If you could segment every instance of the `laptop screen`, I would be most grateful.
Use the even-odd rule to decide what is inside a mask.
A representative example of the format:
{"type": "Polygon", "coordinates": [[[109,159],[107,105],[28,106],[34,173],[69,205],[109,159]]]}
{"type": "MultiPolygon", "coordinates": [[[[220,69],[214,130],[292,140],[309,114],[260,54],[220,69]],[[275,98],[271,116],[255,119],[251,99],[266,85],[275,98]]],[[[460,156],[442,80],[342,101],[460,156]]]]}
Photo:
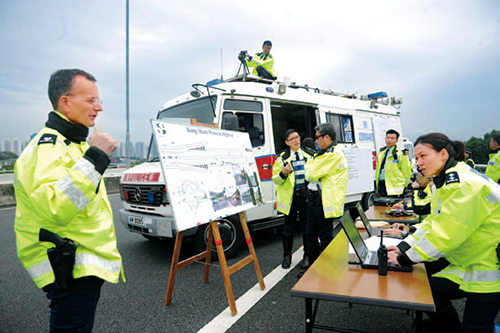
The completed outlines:
{"type": "Polygon", "coordinates": [[[368,250],[363,240],[352,219],[350,214],[346,213],[340,220],[344,230],[350,241],[356,253],[362,262],[364,262],[367,254],[368,250]]]}
{"type": "Polygon", "coordinates": [[[366,229],[369,235],[369,236],[373,236],[373,232],[372,227],[363,209],[359,203],[356,206],[357,209],[360,216],[360,218],[366,229]]]}

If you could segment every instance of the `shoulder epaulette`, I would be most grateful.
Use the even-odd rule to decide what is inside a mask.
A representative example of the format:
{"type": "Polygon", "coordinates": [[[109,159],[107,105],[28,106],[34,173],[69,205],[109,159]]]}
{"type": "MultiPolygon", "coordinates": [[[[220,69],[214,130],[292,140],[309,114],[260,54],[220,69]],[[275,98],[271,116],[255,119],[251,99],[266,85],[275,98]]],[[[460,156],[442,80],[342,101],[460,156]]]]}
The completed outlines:
{"type": "Polygon", "coordinates": [[[280,157],[284,160],[288,159],[290,156],[290,149],[286,148],[288,149],[286,149],[280,153],[280,157]]]}
{"type": "Polygon", "coordinates": [[[387,149],[387,148],[388,147],[384,146],[382,147],[381,147],[379,151],[381,152],[387,149]]]}
{"type": "Polygon", "coordinates": [[[43,134],[40,138],[38,142],[38,145],[45,144],[55,144],[57,139],[57,135],[53,134],[50,134],[46,133],[48,134],[43,134]]]}
{"type": "Polygon", "coordinates": [[[312,149],[308,147],[301,147],[302,150],[308,154],[312,156],[315,156],[313,155],[317,152],[312,149]]]}
{"type": "Polygon", "coordinates": [[[460,181],[458,173],[455,171],[446,174],[446,184],[459,183],[460,181]]]}

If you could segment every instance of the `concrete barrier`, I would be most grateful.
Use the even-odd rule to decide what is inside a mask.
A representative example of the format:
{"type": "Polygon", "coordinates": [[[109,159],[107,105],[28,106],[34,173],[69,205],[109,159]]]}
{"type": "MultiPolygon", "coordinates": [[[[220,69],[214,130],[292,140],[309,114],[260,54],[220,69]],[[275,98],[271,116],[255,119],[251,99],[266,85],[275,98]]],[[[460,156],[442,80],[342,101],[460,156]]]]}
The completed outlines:
{"type": "MultiPolygon", "coordinates": [[[[14,189],[13,184],[9,183],[10,184],[0,184],[0,207],[5,206],[12,206],[16,204],[14,189]]],[[[106,187],[107,193],[110,194],[115,193],[119,193],[120,176],[112,176],[110,177],[105,177],[104,179],[106,187]]]]}

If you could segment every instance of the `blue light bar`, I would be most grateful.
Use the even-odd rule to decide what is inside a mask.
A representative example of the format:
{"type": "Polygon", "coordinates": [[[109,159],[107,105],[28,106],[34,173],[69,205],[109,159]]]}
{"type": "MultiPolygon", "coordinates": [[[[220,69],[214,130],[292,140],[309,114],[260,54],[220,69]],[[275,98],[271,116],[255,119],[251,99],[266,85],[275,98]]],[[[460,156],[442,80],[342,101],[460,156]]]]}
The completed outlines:
{"type": "Polygon", "coordinates": [[[381,98],[388,97],[387,93],[385,92],[378,92],[370,94],[366,97],[368,97],[368,99],[376,99],[381,98]]]}
{"type": "Polygon", "coordinates": [[[206,86],[212,86],[222,83],[226,82],[225,81],[217,78],[218,79],[214,79],[208,82],[207,82],[206,86]]]}

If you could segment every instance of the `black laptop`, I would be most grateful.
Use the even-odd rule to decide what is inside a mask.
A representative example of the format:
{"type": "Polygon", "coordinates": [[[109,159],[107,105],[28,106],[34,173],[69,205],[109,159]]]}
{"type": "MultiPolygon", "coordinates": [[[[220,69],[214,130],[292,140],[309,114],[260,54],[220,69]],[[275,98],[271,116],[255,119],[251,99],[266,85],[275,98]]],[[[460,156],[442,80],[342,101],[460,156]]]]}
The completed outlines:
{"type": "MultiPolygon", "coordinates": [[[[363,209],[359,203],[356,206],[358,212],[360,216],[360,218],[366,229],[369,236],[377,236],[379,235],[381,230],[384,230],[384,228],[380,228],[372,227],[363,209]]],[[[388,236],[384,235],[384,237],[398,238],[401,239],[404,237],[396,236],[388,236]]]]}
{"type": "MultiPolygon", "coordinates": [[[[377,251],[370,251],[367,247],[355,225],[349,213],[345,213],[343,217],[340,220],[343,228],[353,247],[355,252],[359,259],[362,268],[373,269],[378,269],[378,260],[377,251]]],[[[411,272],[413,267],[409,266],[403,266],[395,265],[388,263],[387,268],[389,270],[396,271],[411,272]]]]}

